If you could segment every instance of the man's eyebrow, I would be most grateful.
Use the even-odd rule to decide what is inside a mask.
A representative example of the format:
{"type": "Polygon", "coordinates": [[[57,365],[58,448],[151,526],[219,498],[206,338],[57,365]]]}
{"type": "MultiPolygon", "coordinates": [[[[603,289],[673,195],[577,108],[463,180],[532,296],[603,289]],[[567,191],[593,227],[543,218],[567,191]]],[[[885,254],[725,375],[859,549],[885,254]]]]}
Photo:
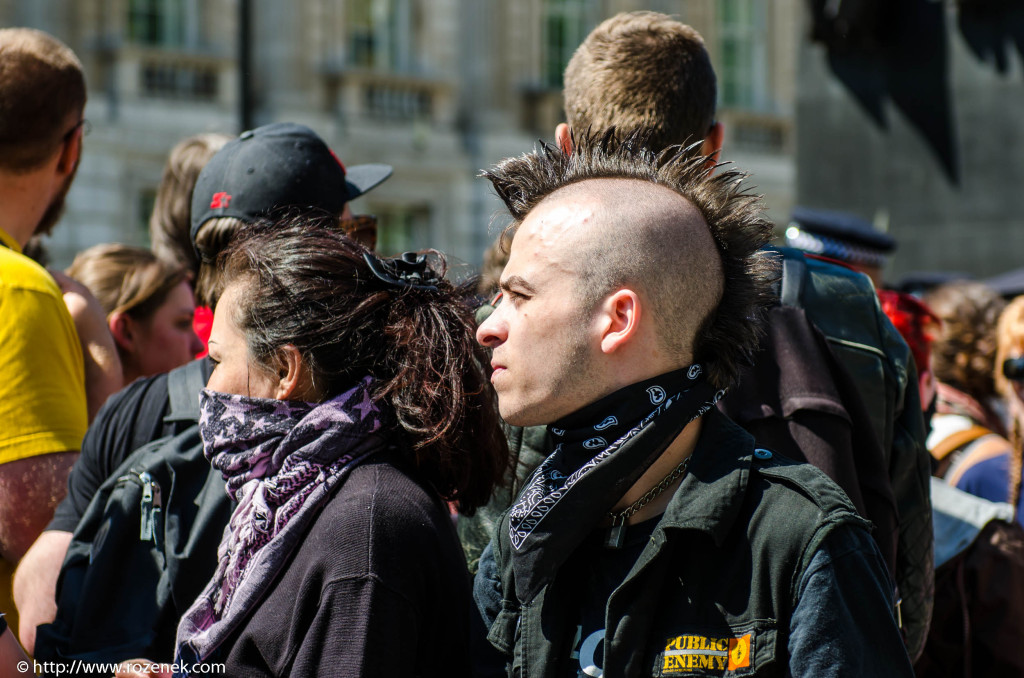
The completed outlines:
{"type": "Polygon", "coordinates": [[[520,276],[516,275],[513,275],[499,282],[499,288],[506,292],[510,291],[513,286],[517,287],[529,294],[536,294],[536,289],[530,283],[520,276]]]}

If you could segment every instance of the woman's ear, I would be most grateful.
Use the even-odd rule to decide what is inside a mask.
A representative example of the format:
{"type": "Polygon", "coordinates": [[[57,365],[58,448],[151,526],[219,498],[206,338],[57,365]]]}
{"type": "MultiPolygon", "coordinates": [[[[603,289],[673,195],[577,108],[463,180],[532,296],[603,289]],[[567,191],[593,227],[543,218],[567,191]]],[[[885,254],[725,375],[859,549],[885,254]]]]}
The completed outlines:
{"type": "Polygon", "coordinates": [[[311,374],[302,357],[298,348],[291,344],[287,344],[278,351],[277,375],[278,382],[275,392],[274,398],[280,400],[297,400],[314,401],[318,399],[312,380],[311,374]]]}
{"type": "Polygon", "coordinates": [[[135,322],[128,314],[120,311],[115,311],[109,315],[107,320],[109,329],[118,347],[126,353],[132,354],[136,348],[137,334],[135,322]]]}

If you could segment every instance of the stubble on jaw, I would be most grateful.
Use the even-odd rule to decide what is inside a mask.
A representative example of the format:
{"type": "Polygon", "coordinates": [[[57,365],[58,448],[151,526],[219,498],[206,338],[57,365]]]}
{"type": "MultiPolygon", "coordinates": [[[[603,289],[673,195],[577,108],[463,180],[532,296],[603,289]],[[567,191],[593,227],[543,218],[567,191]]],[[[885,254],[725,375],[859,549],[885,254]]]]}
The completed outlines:
{"type": "Polygon", "coordinates": [[[66,204],[66,197],[69,191],[77,171],[78,165],[77,162],[75,168],[67,178],[63,187],[51,201],[46,210],[40,219],[32,235],[38,235],[49,236],[58,222],[62,218],[66,204]]]}

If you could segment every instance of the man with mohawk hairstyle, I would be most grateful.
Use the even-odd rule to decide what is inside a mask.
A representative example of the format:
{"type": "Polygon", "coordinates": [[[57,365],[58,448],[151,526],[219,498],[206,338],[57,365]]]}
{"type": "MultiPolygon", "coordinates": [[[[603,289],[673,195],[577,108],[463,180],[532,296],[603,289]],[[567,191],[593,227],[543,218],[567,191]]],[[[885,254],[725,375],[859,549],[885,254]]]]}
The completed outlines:
{"type": "Polygon", "coordinates": [[[488,641],[506,666],[489,665],[486,649],[478,647],[478,674],[546,676],[737,675],[909,676],[913,674],[892,611],[892,593],[885,566],[863,520],[843,492],[819,470],[756,447],[753,438],[714,407],[758,344],[758,312],[771,293],[771,265],[761,249],[772,231],[757,197],[744,192],[737,171],[707,173],[708,158],[674,150],[654,154],[637,134],[620,141],[611,135],[578,138],[570,155],[552,147],[502,162],[486,174],[513,217],[511,255],[499,282],[504,298],[478,329],[477,339],[492,350],[493,381],[503,419],[516,426],[546,425],[557,444],[501,520],[481,560],[474,591],[488,641]]]}
{"type": "MultiPolygon", "coordinates": [[[[840,486],[860,513],[875,525],[872,534],[899,592],[894,601],[907,648],[914,657],[921,652],[931,613],[933,582],[931,512],[927,483],[929,466],[909,349],[880,309],[874,288],[865,276],[823,261],[806,259],[796,250],[779,250],[776,266],[781,274],[754,366],[744,366],[741,380],[717,406],[777,453],[815,464],[840,486]]],[[[680,143],[708,160],[705,166],[712,172],[723,140],[723,125],[715,119],[716,77],[700,33],[670,16],[652,11],[619,13],[598,25],[577,49],[565,70],[564,96],[567,121],[554,130],[558,146],[571,154],[574,134],[615,128],[620,135],[641,129],[645,145],[656,152],[680,143]]],[[[500,489],[489,506],[459,521],[458,528],[471,568],[475,567],[500,515],[515,495],[500,489]]],[[[510,427],[509,442],[519,458],[518,486],[553,448],[552,437],[543,426],[510,427]]],[[[477,316],[485,316],[491,307],[485,306],[477,316]]]]}

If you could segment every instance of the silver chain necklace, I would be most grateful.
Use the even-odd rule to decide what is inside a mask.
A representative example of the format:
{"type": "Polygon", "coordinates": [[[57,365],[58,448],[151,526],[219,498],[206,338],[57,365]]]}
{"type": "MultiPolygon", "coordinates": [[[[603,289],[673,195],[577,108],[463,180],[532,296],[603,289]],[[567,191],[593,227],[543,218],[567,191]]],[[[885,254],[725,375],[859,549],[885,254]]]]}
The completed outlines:
{"type": "Polygon", "coordinates": [[[608,548],[618,549],[622,547],[625,537],[626,521],[664,491],[685,473],[691,457],[689,456],[681,462],[662,480],[629,506],[620,512],[608,512],[607,515],[613,520],[606,536],[604,546],[608,548]]]}

